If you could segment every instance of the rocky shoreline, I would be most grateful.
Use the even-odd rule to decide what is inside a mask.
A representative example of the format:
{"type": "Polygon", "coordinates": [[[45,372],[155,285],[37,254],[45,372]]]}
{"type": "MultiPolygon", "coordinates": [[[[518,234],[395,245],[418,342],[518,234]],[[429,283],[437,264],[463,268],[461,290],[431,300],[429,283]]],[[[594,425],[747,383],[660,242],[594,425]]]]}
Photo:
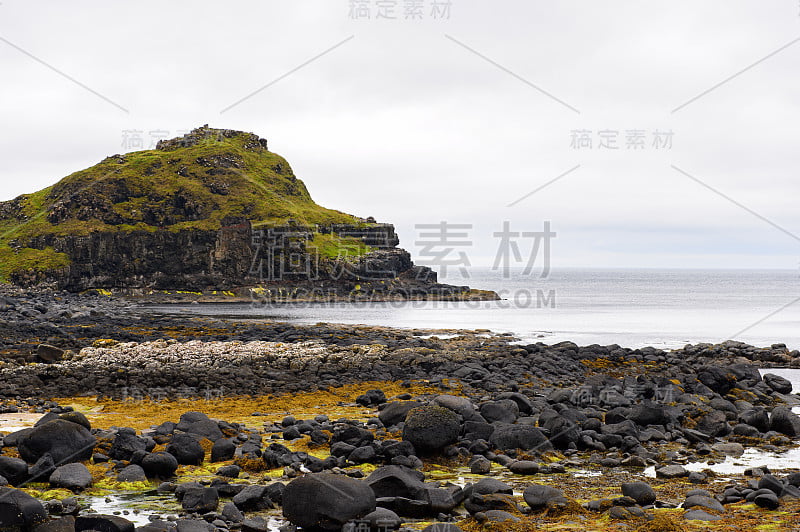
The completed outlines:
{"type": "Polygon", "coordinates": [[[159,499],[145,510],[150,522],[137,528],[145,532],[307,530],[366,530],[427,529],[431,532],[494,530],[628,530],[762,529],[800,530],[800,469],[778,469],[762,462],[737,473],[714,473],[712,464],[737,460],[749,453],[781,453],[798,447],[800,419],[790,408],[798,402],[789,380],[758,370],[765,367],[800,367],[800,354],[779,343],[763,349],[736,342],[692,345],[673,351],[573,344],[517,344],[512,337],[484,331],[437,331],[323,324],[304,326],[273,322],[152,315],[130,302],[104,296],[4,291],[0,300],[3,360],[0,370],[1,413],[44,413],[36,426],[3,435],[0,474],[10,486],[0,493],[0,524],[23,530],[134,530],[134,521],[121,515],[94,515],[80,496],[124,490],[159,499]]]}

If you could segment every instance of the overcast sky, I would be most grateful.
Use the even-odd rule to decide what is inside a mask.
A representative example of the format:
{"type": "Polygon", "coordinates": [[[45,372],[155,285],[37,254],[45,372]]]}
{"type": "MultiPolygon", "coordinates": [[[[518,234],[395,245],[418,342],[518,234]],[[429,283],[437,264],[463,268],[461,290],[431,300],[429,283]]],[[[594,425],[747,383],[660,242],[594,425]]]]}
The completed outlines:
{"type": "Polygon", "coordinates": [[[396,224],[404,247],[419,252],[417,223],[472,224],[467,252],[473,264],[491,264],[499,241],[491,235],[508,221],[512,230],[541,231],[546,220],[557,234],[552,245],[552,267],[798,268],[800,261],[799,169],[800,165],[800,9],[797,0],[675,0],[671,2],[523,1],[366,1],[353,13],[347,0],[239,1],[224,3],[199,0],[159,2],[4,0],[0,3],[1,127],[0,200],[40,189],[111,154],[132,151],[124,132],[138,130],[147,149],[156,130],[175,136],[200,125],[251,131],[269,139],[270,149],[286,157],[320,205],[396,224]],[[422,4],[421,12],[406,12],[406,4],[422,4]],[[394,12],[378,13],[382,4],[396,5],[394,12]],[[616,140],[616,150],[601,146],[616,140]]]}

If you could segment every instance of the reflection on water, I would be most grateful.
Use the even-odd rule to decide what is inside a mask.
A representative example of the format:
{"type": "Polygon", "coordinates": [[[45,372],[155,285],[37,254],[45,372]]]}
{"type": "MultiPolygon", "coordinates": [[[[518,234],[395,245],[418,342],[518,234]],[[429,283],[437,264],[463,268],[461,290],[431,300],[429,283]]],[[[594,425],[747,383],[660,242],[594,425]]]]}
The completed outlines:
{"type": "MultiPolygon", "coordinates": [[[[136,527],[148,524],[154,516],[164,520],[177,517],[182,511],[181,505],[175,497],[174,493],[152,490],[144,492],[128,492],[105,496],[78,496],[79,500],[84,508],[80,514],[89,514],[93,513],[111,515],[118,515],[134,523],[136,527]]],[[[262,515],[267,521],[269,531],[277,532],[286,522],[273,515],[262,515]]],[[[220,510],[224,503],[220,502],[220,510]]],[[[251,512],[248,517],[255,515],[251,512]]]]}
{"type": "Polygon", "coordinates": [[[157,514],[164,518],[168,515],[175,515],[180,512],[181,508],[173,493],[161,493],[153,491],[120,493],[106,496],[83,496],[78,498],[84,509],[82,513],[117,514],[133,522],[137,526],[145,525],[150,521],[149,516],[157,514]]]}

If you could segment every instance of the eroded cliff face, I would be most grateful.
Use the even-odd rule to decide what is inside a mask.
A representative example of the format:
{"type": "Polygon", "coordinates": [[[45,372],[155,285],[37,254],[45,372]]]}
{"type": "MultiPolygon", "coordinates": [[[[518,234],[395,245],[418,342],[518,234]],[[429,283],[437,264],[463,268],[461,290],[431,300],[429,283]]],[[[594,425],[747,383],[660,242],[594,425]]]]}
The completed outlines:
{"type": "Polygon", "coordinates": [[[288,297],[322,299],[352,297],[452,297],[469,292],[466,287],[454,287],[438,284],[435,272],[426,267],[415,266],[408,251],[396,247],[398,240],[392,224],[378,224],[370,228],[343,224],[315,228],[291,225],[255,230],[246,218],[230,218],[217,230],[99,232],[75,236],[40,235],[25,242],[25,247],[51,250],[68,255],[71,263],[63,268],[46,271],[25,271],[12,275],[12,282],[25,286],[44,284],[71,291],[82,291],[90,289],[192,291],[240,291],[244,288],[256,288],[260,298],[288,297]],[[349,256],[345,247],[339,256],[325,256],[315,243],[316,234],[330,235],[334,242],[340,239],[347,242],[358,239],[371,249],[360,256],[349,256]]]}
{"type": "Polygon", "coordinates": [[[306,294],[367,297],[375,296],[420,297],[437,294],[443,298],[468,293],[468,288],[438,285],[431,269],[414,266],[409,253],[397,247],[399,240],[393,226],[318,206],[285,159],[267,150],[267,141],[254,134],[203,126],[180,138],[160,142],[156,149],[108,157],[92,167],[69,175],[49,188],[0,203],[0,280],[26,286],[45,284],[72,291],[93,289],[218,291],[257,288],[259,294],[306,294]]]}

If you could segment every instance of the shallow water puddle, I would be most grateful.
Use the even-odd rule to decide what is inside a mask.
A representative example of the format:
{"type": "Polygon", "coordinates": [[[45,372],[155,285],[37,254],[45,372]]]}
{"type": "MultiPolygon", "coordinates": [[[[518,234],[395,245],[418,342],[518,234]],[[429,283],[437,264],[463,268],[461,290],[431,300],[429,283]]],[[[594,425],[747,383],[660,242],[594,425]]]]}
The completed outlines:
{"type": "Polygon", "coordinates": [[[32,427],[44,414],[36,413],[10,413],[0,414],[0,432],[14,432],[26,428],[32,427]]]}
{"type": "Polygon", "coordinates": [[[165,518],[169,515],[177,515],[181,509],[173,493],[161,493],[154,490],[146,492],[119,493],[103,496],[78,496],[79,501],[84,508],[81,513],[117,514],[133,522],[137,526],[141,526],[150,522],[149,516],[157,514],[165,518]]]}
{"type": "MultiPolygon", "coordinates": [[[[768,466],[771,471],[794,469],[800,469],[800,448],[796,448],[780,453],[753,448],[747,448],[741,456],[727,456],[724,461],[711,464],[704,462],[690,462],[683,466],[689,471],[701,471],[708,469],[716,473],[726,475],[736,475],[743,474],[746,469],[763,466],[768,466]]],[[[656,478],[655,465],[644,469],[645,477],[656,478]]]]}
{"type": "MultiPolygon", "coordinates": [[[[174,493],[160,493],[154,490],[144,492],[134,492],[120,493],[104,496],[90,496],[78,497],[84,508],[80,513],[84,514],[93,513],[119,515],[133,522],[137,527],[149,524],[152,515],[164,520],[171,516],[177,516],[181,511],[181,505],[175,498],[174,493]]],[[[267,520],[269,531],[276,531],[287,522],[278,516],[259,512],[251,512],[248,517],[259,515],[267,520]]]]}

